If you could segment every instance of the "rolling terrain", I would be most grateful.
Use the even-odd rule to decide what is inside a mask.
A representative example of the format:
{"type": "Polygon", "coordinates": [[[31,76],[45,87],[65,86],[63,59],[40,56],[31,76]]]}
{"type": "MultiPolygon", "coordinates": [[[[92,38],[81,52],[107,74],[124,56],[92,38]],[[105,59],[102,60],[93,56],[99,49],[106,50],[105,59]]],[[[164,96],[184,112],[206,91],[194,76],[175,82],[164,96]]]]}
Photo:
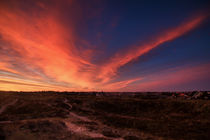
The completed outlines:
{"type": "Polygon", "coordinates": [[[0,140],[15,140],[69,140],[133,140],[163,140],[167,139],[176,140],[184,139],[199,140],[199,139],[206,140],[210,138],[210,103],[205,96],[205,98],[190,99],[190,94],[185,93],[186,96],[172,96],[173,94],[160,94],[120,93],[87,93],[33,92],[0,92],[0,140]]]}

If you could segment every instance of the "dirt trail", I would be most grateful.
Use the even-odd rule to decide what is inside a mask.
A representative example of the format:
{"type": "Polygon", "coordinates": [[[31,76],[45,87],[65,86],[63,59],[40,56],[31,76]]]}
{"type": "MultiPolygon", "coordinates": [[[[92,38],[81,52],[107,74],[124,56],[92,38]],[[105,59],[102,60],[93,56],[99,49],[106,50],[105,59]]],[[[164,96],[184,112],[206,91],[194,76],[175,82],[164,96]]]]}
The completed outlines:
{"type": "Polygon", "coordinates": [[[0,109],[0,114],[1,114],[10,106],[14,105],[18,100],[19,99],[16,99],[11,102],[2,106],[0,109]]]}
{"type": "MultiPolygon", "coordinates": [[[[81,124],[77,124],[76,122],[80,121],[92,123],[91,122],[97,123],[95,125],[98,129],[99,130],[105,126],[101,126],[102,124],[95,120],[92,120],[87,117],[79,115],[77,113],[69,111],[69,118],[64,120],[65,125],[66,125],[68,130],[74,133],[85,136],[92,138],[101,138],[109,140],[125,140],[122,138],[113,138],[105,136],[100,132],[98,131],[94,131],[89,129],[85,126],[81,124]]],[[[64,102],[66,104],[71,108],[72,108],[72,106],[69,102],[68,104],[68,100],[65,99],[64,102]]]]}
{"type": "MultiPolygon", "coordinates": [[[[90,131],[85,127],[84,126],[73,123],[73,121],[78,120],[84,121],[87,122],[91,122],[91,120],[86,117],[77,115],[77,114],[73,112],[69,112],[69,116],[70,116],[68,120],[65,121],[65,123],[69,131],[76,133],[80,135],[84,135],[92,138],[106,138],[103,134],[95,132],[92,132],[90,131]]],[[[72,105],[70,103],[69,104],[67,99],[65,99],[64,102],[66,104],[70,107],[70,111],[72,107],[72,105]]]]}
{"type": "Polygon", "coordinates": [[[84,127],[83,126],[74,124],[70,122],[66,121],[65,123],[68,128],[69,131],[82,135],[84,135],[88,136],[92,138],[107,138],[105,136],[99,133],[89,131],[89,130],[84,127]]]}
{"type": "Polygon", "coordinates": [[[70,107],[70,111],[72,109],[72,105],[70,103],[69,104],[67,99],[64,99],[64,103],[70,107]]]}
{"type": "Polygon", "coordinates": [[[101,132],[96,132],[96,131],[94,132],[89,130],[85,127],[81,125],[77,125],[71,122],[67,121],[65,123],[69,131],[76,133],[80,135],[89,136],[87,137],[96,138],[103,138],[109,140],[125,140],[122,138],[113,138],[107,137],[100,133],[101,132]]]}
{"type": "Polygon", "coordinates": [[[77,115],[76,113],[72,112],[71,111],[69,115],[74,118],[79,120],[87,122],[91,122],[91,120],[86,117],[77,115]]]}

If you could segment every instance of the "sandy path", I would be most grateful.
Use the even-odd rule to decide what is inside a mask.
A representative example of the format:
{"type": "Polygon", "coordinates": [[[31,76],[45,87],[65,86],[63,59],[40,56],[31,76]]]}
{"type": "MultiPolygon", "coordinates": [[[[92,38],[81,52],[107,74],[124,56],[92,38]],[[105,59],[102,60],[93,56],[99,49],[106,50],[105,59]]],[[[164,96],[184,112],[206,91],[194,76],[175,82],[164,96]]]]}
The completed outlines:
{"type": "Polygon", "coordinates": [[[70,103],[69,104],[67,99],[64,99],[64,103],[70,107],[70,111],[72,109],[72,105],[70,103]]]}
{"type": "Polygon", "coordinates": [[[74,123],[68,122],[66,121],[65,123],[68,128],[69,131],[76,133],[80,135],[84,135],[88,136],[92,138],[105,138],[105,136],[99,133],[89,131],[89,130],[84,127],[80,125],[72,124],[74,123]]]}

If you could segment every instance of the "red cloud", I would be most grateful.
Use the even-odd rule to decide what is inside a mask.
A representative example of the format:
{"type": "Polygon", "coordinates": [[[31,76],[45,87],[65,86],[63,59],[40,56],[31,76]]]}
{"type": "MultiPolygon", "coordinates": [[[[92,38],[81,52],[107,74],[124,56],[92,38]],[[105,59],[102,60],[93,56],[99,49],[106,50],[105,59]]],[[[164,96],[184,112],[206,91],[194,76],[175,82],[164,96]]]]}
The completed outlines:
{"type": "MultiPolygon", "coordinates": [[[[38,5],[42,9],[41,13],[35,10],[30,13],[23,12],[16,2],[14,0],[10,9],[7,5],[2,6],[0,10],[0,33],[2,37],[2,40],[6,41],[10,43],[7,47],[17,52],[19,56],[17,63],[20,61],[25,65],[29,66],[33,68],[38,68],[42,70],[46,76],[56,79],[59,82],[66,82],[74,86],[83,87],[90,86],[88,79],[88,74],[80,71],[88,68],[90,69],[93,65],[90,61],[90,53],[84,54],[84,52],[90,52],[90,50],[84,49],[82,50],[83,54],[75,45],[75,37],[73,24],[66,27],[60,20],[59,14],[55,14],[49,13],[56,10],[53,8],[60,8],[58,7],[47,7],[42,3],[39,2],[38,5]]],[[[13,56],[6,56],[10,59],[14,59],[13,56]]],[[[9,69],[4,67],[5,71],[9,69]]]]}

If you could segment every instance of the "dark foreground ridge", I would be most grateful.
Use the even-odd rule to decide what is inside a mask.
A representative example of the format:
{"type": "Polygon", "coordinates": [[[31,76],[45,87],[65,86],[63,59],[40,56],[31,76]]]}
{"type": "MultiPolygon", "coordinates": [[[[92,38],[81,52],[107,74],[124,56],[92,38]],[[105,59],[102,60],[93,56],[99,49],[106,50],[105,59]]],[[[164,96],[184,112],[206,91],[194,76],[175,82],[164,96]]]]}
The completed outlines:
{"type": "Polygon", "coordinates": [[[207,140],[210,136],[210,100],[210,92],[206,91],[182,92],[146,92],[142,93],[134,92],[129,93],[127,92],[87,92],[53,92],[49,91],[41,92],[2,92],[0,94],[0,140],[8,139],[9,140],[35,140],[39,139],[48,140],[145,140],[162,140],[166,139],[177,140],[182,139],[207,140]]]}

